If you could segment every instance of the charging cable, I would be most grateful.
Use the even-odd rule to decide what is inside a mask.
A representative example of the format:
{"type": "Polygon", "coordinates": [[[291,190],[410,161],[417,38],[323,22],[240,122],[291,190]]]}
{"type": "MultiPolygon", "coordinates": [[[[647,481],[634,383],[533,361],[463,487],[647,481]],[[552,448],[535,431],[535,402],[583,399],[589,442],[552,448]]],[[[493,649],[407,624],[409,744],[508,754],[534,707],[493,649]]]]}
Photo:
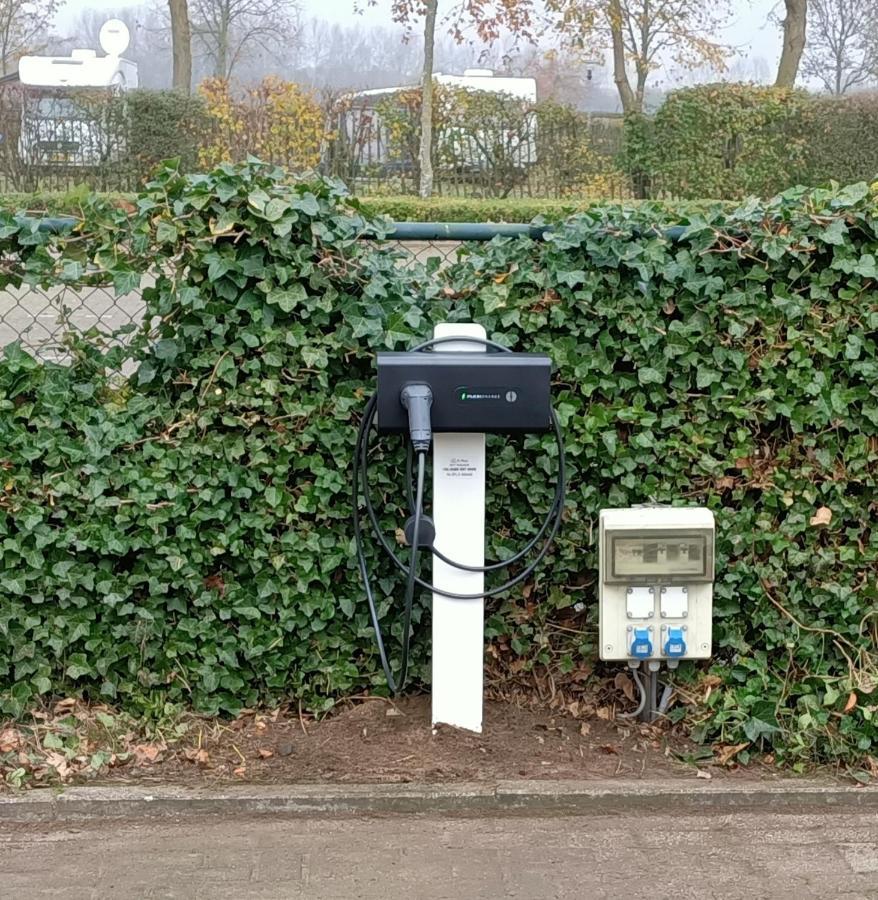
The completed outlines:
{"type": "MultiPolygon", "coordinates": [[[[539,529],[523,549],[507,559],[478,566],[465,565],[450,559],[435,548],[431,548],[433,554],[447,564],[463,571],[488,573],[520,563],[540,543],[535,557],[518,573],[501,584],[477,594],[454,593],[441,589],[417,576],[418,553],[422,546],[421,534],[426,456],[432,437],[429,414],[432,398],[428,385],[414,384],[403,389],[400,401],[408,411],[410,439],[407,452],[406,496],[413,517],[408,563],[401,559],[383,532],[369,492],[368,477],[369,438],[374,424],[378,399],[374,394],[367,403],[358,432],[354,455],[352,478],[352,509],[357,561],[364,587],[381,663],[390,690],[397,695],[405,686],[408,669],[412,606],[416,586],[453,599],[474,600],[502,594],[529,577],[548,552],[560,527],[566,490],[565,456],[561,428],[555,412],[551,410],[551,419],[558,452],[558,473],[552,504],[539,529]],[[396,568],[407,576],[403,612],[402,651],[398,676],[394,676],[385,647],[365,553],[360,512],[361,493],[368,519],[375,537],[396,568]]],[[[472,337],[448,337],[429,340],[413,348],[413,352],[427,352],[444,343],[465,341],[479,344],[499,352],[511,352],[508,348],[489,340],[472,337]]]]}

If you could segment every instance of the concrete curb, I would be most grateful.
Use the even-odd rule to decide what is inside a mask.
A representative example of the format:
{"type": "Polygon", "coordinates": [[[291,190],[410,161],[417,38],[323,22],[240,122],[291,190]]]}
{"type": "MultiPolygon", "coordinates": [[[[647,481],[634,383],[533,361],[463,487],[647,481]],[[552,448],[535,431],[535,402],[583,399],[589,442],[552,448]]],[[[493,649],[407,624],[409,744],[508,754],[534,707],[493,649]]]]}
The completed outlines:
{"type": "Polygon", "coordinates": [[[589,781],[509,781],[446,785],[419,784],[238,786],[193,789],[173,786],[141,787],[73,787],[59,791],[44,789],[0,797],[0,822],[43,823],[95,819],[144,819],[217,816],[243,817],[268,814],[298,816],[410,814],[477,815],[594,815],[776,812],[790,814],[820,811],[878,812],[878,788],[846,786],[832,783],[794,780],[748,783],[706,782],[693,779],[650,781],[599,780],[589,781]]]}

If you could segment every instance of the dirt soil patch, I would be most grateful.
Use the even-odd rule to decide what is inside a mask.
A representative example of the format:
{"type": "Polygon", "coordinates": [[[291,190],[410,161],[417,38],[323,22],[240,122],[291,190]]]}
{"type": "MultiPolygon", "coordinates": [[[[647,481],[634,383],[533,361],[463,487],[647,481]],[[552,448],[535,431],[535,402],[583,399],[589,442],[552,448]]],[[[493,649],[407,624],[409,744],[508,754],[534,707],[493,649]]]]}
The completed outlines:
{"type": "MultiPolygon", "coordinates": [[[[229,780],[257,783],[378,783],[488,781],[519,778],[542,779],[638,778],[666,774],[712,777],[704,766],[713,762],[711,753],[667,732],[667,727],[593,719],[586,721],[495,701],[486,703],[484,732],[480,735],[448,727],[431,728],[429,697],[421,696],[393,702],[378,698],[356,703],[322,721],[308,721],[284,712],[246,714],[231,723],[194,722],[184,742],[174,746],[142,748],[136,753],[136,765],[117,765],[107,769],[99,780],[104,783],[142,783],[157,780],[167,783],[211,782],[229,780]]],[[[726,769],[711,766],[715,774],[729,775],[726,769]]]]}

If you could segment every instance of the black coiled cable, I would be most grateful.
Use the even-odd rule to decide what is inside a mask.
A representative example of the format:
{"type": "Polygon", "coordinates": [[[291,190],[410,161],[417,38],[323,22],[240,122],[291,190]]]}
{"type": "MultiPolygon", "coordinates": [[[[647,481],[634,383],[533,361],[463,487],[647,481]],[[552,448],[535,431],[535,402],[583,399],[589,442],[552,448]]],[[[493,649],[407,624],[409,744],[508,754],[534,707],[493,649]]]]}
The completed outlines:
{"type": "MultiPolygon", "coordinates": [[[[476,594],[462,594],[441,590],[417,575],[420,526],[422,516],[425,470],[425,452],[417,452],[417,476],[415,492],[412,496],[413,452],[409,443],[407,458],[406,493],[413,517],[412,542],[408,565],[403,562],[383,533],[369,493],[368,484],[368,440],[375,418],[378,400],[374,395],[368,401],[358,432],[355,448],[352,481],[352,501],[354,533],[358,566],[363,582],[381,663],[389,687],[394,694],[400,693],[406,682],[410,643],[411,617],[415,585],[453,599],[467,600],[482,599],[504,593],[527,578],[546,555],[554,540],[561,524],[566,487],[565,457],[560,424],[555,413],[551,410],[551,419],[558,450],[558,476],[552,505],[537,533],[522,550],[507,559],[477,567],[454,562],[433,547],[432,553],[448,565],[468,572],[489,572],[512,565],[521,560],[544,538],[542,545],[533,560],[515,576],[502,584],[476,594]],[[403,617],[402,654],[398,679],[393,676],[385,648],[364,549],[359,507],[361,477],[363,502],[375,536],[397,569],[407,575],[403,617]]],[[[415,347],[414,351],[424,352],[438,344],[463,341],[477,343],[498,351],[509,352],[508,348],[488,340],[469,337],[435,338],[415,347]]]]}

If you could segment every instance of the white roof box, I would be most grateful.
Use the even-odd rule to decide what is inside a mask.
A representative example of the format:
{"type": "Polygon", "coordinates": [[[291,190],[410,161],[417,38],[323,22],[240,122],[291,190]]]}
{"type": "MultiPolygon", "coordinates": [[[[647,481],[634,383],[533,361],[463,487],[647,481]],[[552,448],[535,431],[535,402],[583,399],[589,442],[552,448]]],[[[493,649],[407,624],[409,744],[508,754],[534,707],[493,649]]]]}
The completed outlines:
{"type": "Polygon", "coordinates": [[[49,87],[119,87],[124,90],[136,88],[138,84],[137,64],[116,56],[97,57],[93,51],[76,50],[70,57],[53,57],[23,56],[19,61],[19,77],[22,84],[49,87]]]}

